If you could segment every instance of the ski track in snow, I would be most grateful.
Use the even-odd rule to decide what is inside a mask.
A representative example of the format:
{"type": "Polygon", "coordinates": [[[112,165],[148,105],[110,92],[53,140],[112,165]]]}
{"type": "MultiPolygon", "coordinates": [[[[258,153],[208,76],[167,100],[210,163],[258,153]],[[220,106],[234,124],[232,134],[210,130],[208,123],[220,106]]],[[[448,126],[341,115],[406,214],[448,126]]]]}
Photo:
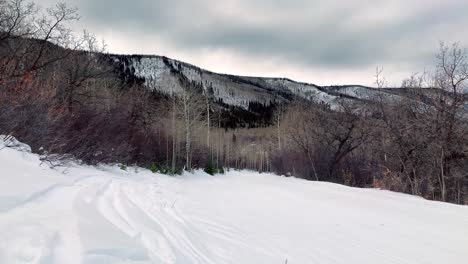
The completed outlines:
{"type": "Polygon", "coordinates": [[[122,171],[116,166],[91,167],[75,165],[67,169],[65,174],[40,165],[36,155],[6,148],[0,151],[0,263],[14,264],[111,263],[196,263],[211,264],[234,263],[325,263],[378,263],[399,264],[438,263],[468,264],[468,207],[432,202],[408,195],[376,190],[356,189],[328,183],[319,183],[250,172],[232,172],[214,177],[198,172],[180,177],[170,177],[135,168],[122,171]]]}

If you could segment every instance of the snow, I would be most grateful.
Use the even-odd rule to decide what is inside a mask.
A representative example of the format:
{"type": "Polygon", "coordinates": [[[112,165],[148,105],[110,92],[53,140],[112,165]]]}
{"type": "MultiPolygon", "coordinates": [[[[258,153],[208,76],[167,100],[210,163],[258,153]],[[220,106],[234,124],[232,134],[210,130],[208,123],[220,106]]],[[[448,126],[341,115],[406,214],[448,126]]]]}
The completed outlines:
{"type": "Polygon", "coordinates": [[[430,201],[407,195],[372,189],[357,189],[334,184],[313,182],[245,171],[232,171],[213,177],[199,171],[176,177],[155,174],[140,168],[130,167],[125,171],[114,165],[95,167],[73,164],[67,168],[63,167],[52,169],[41,163],[38,156],[22,149],[3,148],[0,142],[0,263],[72,263],[202,263],[210,264],[233,263],[276,263],[280,264],[329,263],[398,263],[419,264],[439,263],[468,264],[468,207],[430,201]]]}
{"type": "Polygon", "coordinates": [[[269,105],[273,102],[285,100],[279,92],[285,93],[319,103],[329,104],[332,109],[337,109],[336,96],[332,95],[320,90],[317,86],[311,84],[299,83],[286,79],[248,77],[224,75],[206,71],[192,65],[159,56],[139,56],[137,57],[129,57],[129,65],[125,66],[130,68],[135,77],[144,79],[146,88],[168,94],[180,94],[184,91],[173,72],[175,70],[189,81],[196,84],[200,85],[205,89],[209,88],[213,90],[213,96],[216,101],[220,100],[227,105],[236,106],[245,109],[249,109],[249,103],[254,102],[269,105]],[[252,85],[254,83],[263,85],[252,85]]]}
{"type": "Polygon", "coordinates": [[[201,70],[192,66],[188,66],[183,63],[173,60],[161,57],[145,57],[141,58],[131,58],[131,66],[134,71],[135,76],[144,79],[146,87],[150,89],[159,91],[168,94],[174,94],[179,95],[184,91],[175,77],[171,72],[171,68],[178,71],[191,82],[202,85],[205,90],[209,84],[213,88],[214,96],[217,100],[221,100],[228,105],[238,106],[247,110],[250,101],[257,101],[251,93],[243,93],[241,89],[234,84],[230,87],[226,86],[226,80],[215,74],[207,73],[204,77],[201,70]]]}
{"type": "Polygon", "coordinates": [[[309,84],[295,82],[287,79],[268,78],[264,80],[270,84],[275,86],[279,86],[283,87],[299,97],[321,104],[321,103],[329,105],[331,109],[335,110],[339,108],[339,106],[337,103],[337,97],[329,94],[320,90],[317,86],[309,84]]]}
{"type": "MultiPolygon", "coordinates": [[[[345,87],[341,87],[336,90],[336,92],[356,98],[374,101],[384,100],[385,101],[391,103],[399,102],[401,100],[401,96],[396,95],[382,89],[365,87],[361,86],[349,86],[345,87]]],[[[398,89],[397,87],[393,89],[398,89]]]]}

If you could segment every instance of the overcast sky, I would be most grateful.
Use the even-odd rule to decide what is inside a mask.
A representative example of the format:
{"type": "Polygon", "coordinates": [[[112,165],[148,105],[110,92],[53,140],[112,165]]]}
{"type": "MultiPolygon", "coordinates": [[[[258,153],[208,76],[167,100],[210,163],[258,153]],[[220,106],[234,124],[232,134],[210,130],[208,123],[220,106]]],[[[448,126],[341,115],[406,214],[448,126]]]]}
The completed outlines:
{"type": "MultiPolygon", "coordinates": [[[[106,41],[109,52],[131,54],[158,54],[185,61],[216,72],[254,76],[287,77],[292,79],[324,85],[341,84],[359,84],[372,85],[376,66],[383,66],[385,75],[390,85],[399,85],[402,79],[414,72],[422,71],[434,65],[434,56],[441,40],[450,43],[459,40],[462,46],[468,45],[468,0],[383,0],[377,1],[355,0],[179,0],[66,0],[72,6],[78,6],[81,17],[79,27],[90,31],[106,41]]],[[[54,0],[39,0],[40,5],[54,4],[54,0]]]]}

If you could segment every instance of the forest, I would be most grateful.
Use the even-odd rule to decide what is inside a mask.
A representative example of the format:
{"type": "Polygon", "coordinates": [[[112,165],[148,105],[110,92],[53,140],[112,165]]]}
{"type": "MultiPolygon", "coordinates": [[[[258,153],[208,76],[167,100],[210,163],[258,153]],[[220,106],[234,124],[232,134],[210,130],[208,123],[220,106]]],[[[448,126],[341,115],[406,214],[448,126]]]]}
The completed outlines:
{"type": "MultiPolygon", "coordinates": [[[[121,70],[115,67],[106,51],[106,46],[86,31],[80,34],[71,30],[69,24],[78,20],[78,10],[59,4],[42,11],[34,4],[23,0],[0,0],[0,135],[10,135],[30,145],[35,152],[40,154],[44,163],[55,166],[69,159],[75,159],[87,164],[118,163],[123,166],[136,165],[174,176],[184,170],[203,169],[213,175],[231,169],[244,169],[302,178],[313,181],[326,181],[350,186],[379,188],[421,196],[428,199],[460,204],[468,204],[468,52],[458,43],[441,45],[435,58],[437,63],[429,70],[409,76],[398,88],[406,95],[396,100],[391,96],[377,95],[370,100],[351,100],[341,97],[338,109],[302,99],[262,106],[252,104],[250,107],[264,113],[258,116],[234,109],[223,107],[212,98],[209,88],[194,83],[184,78],[178,78],[181,87],[186,87],[181,93],[166,94],[148,89],[142,80],[121,79],[121,70]],[[238,119],[249,120],[256,126],[238,126],[238,119]]],[[[375,88],[388,89],[383,72],[379,67],[375,74],[375,88]]]]}

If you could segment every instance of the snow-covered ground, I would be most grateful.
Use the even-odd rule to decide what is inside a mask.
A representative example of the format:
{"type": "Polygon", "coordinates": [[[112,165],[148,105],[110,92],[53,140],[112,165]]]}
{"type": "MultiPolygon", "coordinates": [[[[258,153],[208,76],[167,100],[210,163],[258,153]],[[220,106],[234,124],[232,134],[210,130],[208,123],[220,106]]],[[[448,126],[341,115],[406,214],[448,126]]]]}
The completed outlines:
{"type": "Polygon", "coordinates": [[[259,263],[278,264],[378,263],[419,264],[437,263],[468,264],[468,207],[427,201],[420,198],[386,191],[350,188],[334,184],[313,182],[250,172],[231,172],[213,177],[200,172],[174,177],[155,174],[143,169],[129,168],[125,171],[115,166],[91,167],[74,165],[68,168],[51,169],[41,163],[36,155],[4,147],[0,152],[0,263],[55,263],[59,264],[88,263],[193,263],[212,264],[233,263],[240,264],[259,263]]]}

